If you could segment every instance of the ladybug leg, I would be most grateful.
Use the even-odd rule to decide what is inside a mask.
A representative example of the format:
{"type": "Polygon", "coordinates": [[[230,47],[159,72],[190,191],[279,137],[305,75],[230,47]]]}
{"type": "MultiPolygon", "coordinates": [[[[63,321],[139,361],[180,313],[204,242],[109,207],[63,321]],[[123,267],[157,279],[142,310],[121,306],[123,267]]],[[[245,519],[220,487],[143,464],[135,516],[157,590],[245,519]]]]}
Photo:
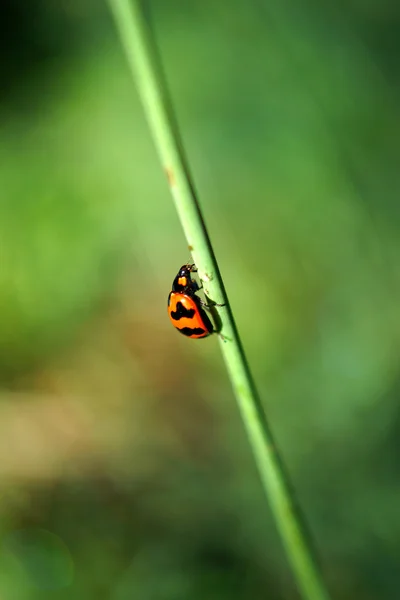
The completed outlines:
{"type": "Polygon", "coordinates": [[[203,307],[207,309],[210,309],[210,307],[222,307],[227,305],[225,303],[221,304],[219,304],[215,302],[210,300],[208,303],[203,301],[200,298],[200,302],[203,307]]]}

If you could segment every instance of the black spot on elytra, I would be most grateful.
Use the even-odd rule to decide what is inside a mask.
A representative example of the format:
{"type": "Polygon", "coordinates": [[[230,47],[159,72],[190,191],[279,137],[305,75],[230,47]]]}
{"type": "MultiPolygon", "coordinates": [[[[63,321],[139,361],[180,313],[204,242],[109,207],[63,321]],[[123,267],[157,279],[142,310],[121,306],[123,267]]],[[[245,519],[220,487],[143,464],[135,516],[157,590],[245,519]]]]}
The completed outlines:
{"type": "Polygon", "coordinates": [[[204,335],[206,332],[207,331],[201,328],[193,328],[185,327],[177,330],[186,336],[200,335],[204,335]]]}
{"type": "Polygon", "coordinates": [[[195,310],[193,309],[188,309],[183,306],[181,302],[178,302],[176,306],[177,310],[175,311],[171,311],[170,315],[173,320],[178,321],[182,318],[192,318],[195,314],[195,310]]]}

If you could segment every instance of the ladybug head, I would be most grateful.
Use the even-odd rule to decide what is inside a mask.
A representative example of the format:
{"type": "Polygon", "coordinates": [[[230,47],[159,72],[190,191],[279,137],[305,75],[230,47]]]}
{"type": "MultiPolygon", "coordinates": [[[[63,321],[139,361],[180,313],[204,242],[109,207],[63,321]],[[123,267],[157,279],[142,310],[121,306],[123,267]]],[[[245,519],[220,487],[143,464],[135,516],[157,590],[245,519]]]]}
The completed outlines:
{"type": "Polygon", "coordinates": [[[195,265],[184,264],[180,269],[178,273],[173,282],[172,289],[175,292],[187,293],[188,289],[194,291],[198,288],[196,282],[191,279],[191,273],[194,269],[195,265]]]}

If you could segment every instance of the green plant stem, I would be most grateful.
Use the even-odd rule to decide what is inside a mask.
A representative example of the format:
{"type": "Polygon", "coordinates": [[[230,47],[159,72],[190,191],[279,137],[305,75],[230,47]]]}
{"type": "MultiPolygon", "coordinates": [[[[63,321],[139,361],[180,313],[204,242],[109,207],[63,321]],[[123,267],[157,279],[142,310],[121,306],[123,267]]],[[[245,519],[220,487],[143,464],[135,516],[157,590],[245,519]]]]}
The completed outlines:
{"type": "Polygon", "coordinates": [[[239,337],[219,270],[201,212],[193,183],[184,154],[150,28],[143,13],[142,3],[137,0],[108,0],[143,106],[144,110],[189,246],[207,297],[225,306],[218,310],[222,326],[221,331],[226,341],[221,340],[221,348],[229,375],[259,471],[264,489],[268,498],[300,591],[305,600],[328,600],[329,596],[320,574],[318,566],[305,533],[305,529],[275,444],[262,406],[254,385],[239,337]]]}

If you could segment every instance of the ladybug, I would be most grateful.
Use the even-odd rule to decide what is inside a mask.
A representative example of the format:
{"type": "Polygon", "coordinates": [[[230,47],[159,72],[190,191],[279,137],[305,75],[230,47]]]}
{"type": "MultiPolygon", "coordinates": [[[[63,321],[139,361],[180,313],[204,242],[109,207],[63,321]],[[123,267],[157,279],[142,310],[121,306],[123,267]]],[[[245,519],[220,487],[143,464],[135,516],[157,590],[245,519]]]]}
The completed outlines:
{"type": "Polygon", "coordinates": [[[168,298],[168,313],[172,323],[179,332],[188,337],[195,339],[205,338],[212,334],[215,330],[210,320],[203,307],[207,305],[195,294],[200,288],[196,281],[192,279],[191,274],[197,271],[194,264],[191,265],[187,264],[181,267],[173,282],[171,291],[168,298]]]}

